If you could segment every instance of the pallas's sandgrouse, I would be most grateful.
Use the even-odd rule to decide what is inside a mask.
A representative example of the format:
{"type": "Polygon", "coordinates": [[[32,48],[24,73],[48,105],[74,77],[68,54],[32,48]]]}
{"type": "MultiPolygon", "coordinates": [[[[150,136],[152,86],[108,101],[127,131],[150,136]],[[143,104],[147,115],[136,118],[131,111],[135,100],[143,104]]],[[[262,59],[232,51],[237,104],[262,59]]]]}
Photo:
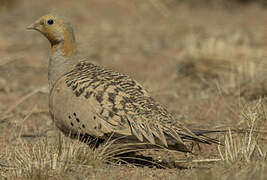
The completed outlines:
{"type": "Polygon", "coordinates": [[[161,145],[179,151],[189,151],[184,142],[184,138],[190,141],[208,142],[190,131],[171,115],[160,103],[156,102],[140,84],[126,75],[95,65],[88,60],[79,58],[74,35],[73,30],[69,22],[64,18],[52,14],[48,14],[40,18],[27,28],[39,31],[51,42],[51,51],[48,70],[49,90],[49,107],[51,115],[57,127],[65,134],[74,137],[78,135],[84,139],[97,139],[97,142],[103,142],[109,138],[125,137],[123,138],[129,141],[140,142],[146,142],[157,145],[161,145]]]}

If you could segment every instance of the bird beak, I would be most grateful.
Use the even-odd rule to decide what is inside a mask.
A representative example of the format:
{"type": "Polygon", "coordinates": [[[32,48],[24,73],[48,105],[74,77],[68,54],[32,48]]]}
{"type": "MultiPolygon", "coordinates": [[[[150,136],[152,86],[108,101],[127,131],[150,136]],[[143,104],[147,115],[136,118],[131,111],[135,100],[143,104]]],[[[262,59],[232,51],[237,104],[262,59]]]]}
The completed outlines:
{"type": "Polygon", "coordinates": [[[40,25],[40,21],[38,20],[36,21],[27,27],[26,29],[31,30],[38,30],[38,28],[40,25]]]}
{"type": "Polygon", "coordinates": [[[36,28],[36,23],[33,23],[26,28],[26,29],[31,30],[33,29],[34,31],[36,28]]]}
{"type": "Polygon", "coordinates": [[[34,26],[34,24],[32,24],[28,26],[25,28],[29,30],[36,28],[34,26]]]}

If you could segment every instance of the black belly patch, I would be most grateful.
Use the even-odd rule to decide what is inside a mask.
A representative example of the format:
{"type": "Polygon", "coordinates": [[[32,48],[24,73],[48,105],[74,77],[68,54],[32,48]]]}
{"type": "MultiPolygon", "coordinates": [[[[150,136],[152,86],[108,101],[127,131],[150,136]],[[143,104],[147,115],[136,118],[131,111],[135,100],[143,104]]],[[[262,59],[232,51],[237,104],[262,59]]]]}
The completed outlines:
{"type": "Polygon", "coordinates": [[[79,134],[79,139],[80,141],[85,143],[89,145],[90,147],[95,148],[100,147],[98,146],[104,142],[106,140],[102,139],[92,136],[88,135],[90,134],[85,133],[83,134],[79,134]]]}
{"type": "MultiPolygon", "coordinates": [[[[76,112],[73,112],[72,114],[68,116],[69,122],[70,120],[70,124],[73,128],[74,126],[74,122],[72,121],[76,121],[78,123],[78,128],[81,129],[80,125],[79,125],[81,122],[81,121],[76,112]]],[[[82,127],[85,128],[84,124],[82,124],[82,127]]]]}

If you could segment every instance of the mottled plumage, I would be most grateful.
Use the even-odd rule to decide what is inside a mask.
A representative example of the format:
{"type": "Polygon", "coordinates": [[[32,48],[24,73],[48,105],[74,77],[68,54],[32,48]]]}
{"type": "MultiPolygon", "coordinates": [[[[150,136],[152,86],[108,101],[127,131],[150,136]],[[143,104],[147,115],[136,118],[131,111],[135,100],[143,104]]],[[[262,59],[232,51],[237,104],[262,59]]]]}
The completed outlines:
{"type": "Polygon", "coordinates": [[[54,15],[47,15],[42,17],[29,27],[29,29],[35,29],[39,31],[47,37],[51,44],[51,53],[49,67],[49,80],[50,92],[49,105],[51,114],[54,121],[58,128],[67,135],[77,136],[79,134],[85,138],[97,138],[101,143],[111,136],[116,137],[125,136],[126,140],[137,142],[149,142],[153,144],[157,144],[180,151],[188,151],[182,139],[187,139],[191,141],[195,141],[208,143],[208,141],[197,136],[186,128],[167,111],[160,103],[156,102],[140,84],[128,76],[93,64],[88,60],[80,59],[76,50],[76,44],[73,32],[69,23],[65,20],[54,15]]]}

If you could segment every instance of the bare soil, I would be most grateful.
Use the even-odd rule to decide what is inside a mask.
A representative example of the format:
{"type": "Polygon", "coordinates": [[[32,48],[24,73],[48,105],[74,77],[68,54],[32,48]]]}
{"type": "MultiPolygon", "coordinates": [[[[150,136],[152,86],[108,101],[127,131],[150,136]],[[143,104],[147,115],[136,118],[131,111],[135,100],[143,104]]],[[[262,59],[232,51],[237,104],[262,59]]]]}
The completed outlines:
{"type": "MultiPolygon", "coordinates": [[[[65,16],[73,24],[80,52],[86,57],[90,57],[93,62],[129,75],[137,80],[151,92],[152,96],[166,106],[174,115],[191,128],[214,129],[240,128],[247,129],[251,127],[244,114],[253,112],[246,107],[255,107],[260,98],[264,112],[265,108],[267,90],[265,65],[267,42],[267,9],[261,5],[255,4],[243,5],[230,7],[180,3],[173,0],[164,1],[156,0],[143,1],[139,0],[87,0],[71,1],[59,0],[55,1],[49,0],[36,1],[32,0],[16,1],[11,5],[6,5],[0,8],[0,176],[4,179],[27,178],[22,175],[18,176],[10,175],[12,170],[6,170],[1,164],[13,164],[5,156],[16,149],[21,142],[35,142],[42,138],[57,139],[59,132],[54,125],[48,111],[47,72],[50,45],[46,39],[37,32],[27,31],[26,27],[42,15],[52,12],[65,16]]],[[[54,172],[48,176],[31,176],[32,179],[179,179],[225,179],[238,178],[248,179],[252,178],[263,179],[267,177],[266,166],[255,162],[247,164],[241,160],[233,165],[228,165],[221,162],[197,163],[181,164],[187,169],[173,168],[165,169],[142,167],[104,165],[100,167],[93,167],[82,172],[69,172],[65,174],[54,172]]],[[[192,159],[221,159],[216,145],[200,145],[200,149],[195,146],[194,150],[198,155],[192,159]]],[[[164,158],[175,158],[179,159],[188,158],[186,154],[180,153],[148,152],[150,156],[164,158]]],[[[265,150],[266,156],[266,133],[258,142],[258,146],[265,150]]],[[[259,129],[264,129],[265,116],[261,114],[259,129]]],[[[223,138],[224,134],[216,134],[212,137],[223,138]]]]}

